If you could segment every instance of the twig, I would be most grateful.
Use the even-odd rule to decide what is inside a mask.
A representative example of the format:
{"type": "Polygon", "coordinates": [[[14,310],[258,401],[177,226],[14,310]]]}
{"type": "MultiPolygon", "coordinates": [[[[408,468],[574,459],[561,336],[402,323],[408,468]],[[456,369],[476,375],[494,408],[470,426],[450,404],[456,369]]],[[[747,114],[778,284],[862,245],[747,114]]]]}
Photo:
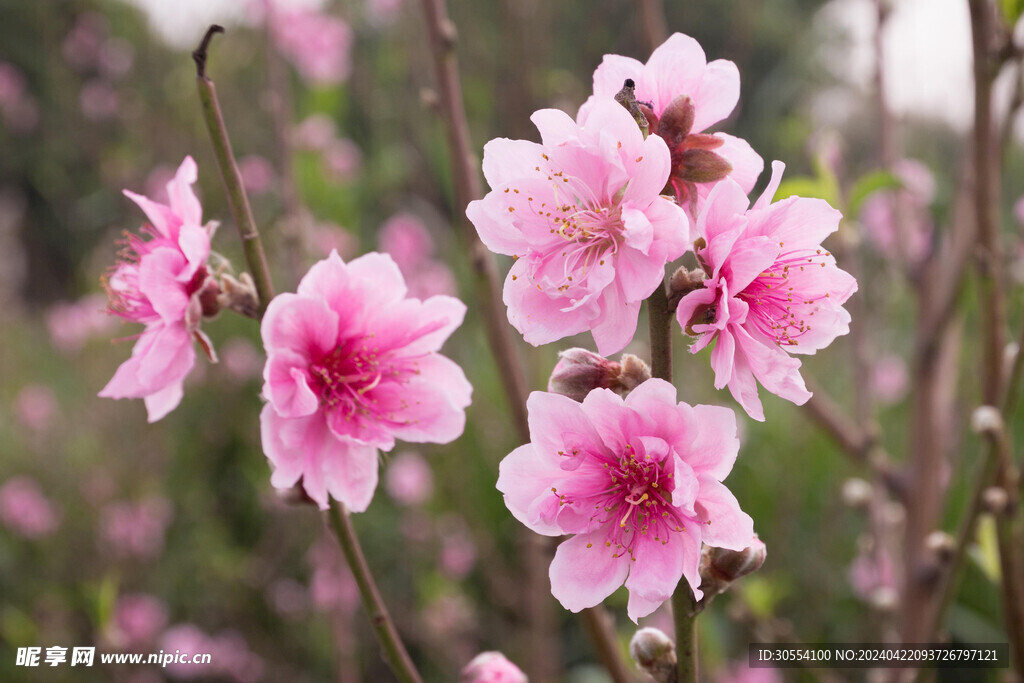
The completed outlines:
{"type": "Polygon", "coordinates": [[[664,12],[663,0],[637,0],[643,25],[645,36],[650,50],[654,50],[668,39],[668,30],[664,12]]]}
{"type": "Polygon", "coordinates": [[[192,53],[197,69],[197,86],[205,120],[210,136],[221,177],[225,187],[230,208],[238,229],[247,262],[253,277],[259,299],[259,309],[261,316],[274,296],[274,291],[267,261],[235,158],[233,154],[213,82],[205,74],[209,43],[215,34],[224,32],[224,28],[213,24],[207,31],[197,49],[192,53]]]}
{"type": "Polygon", "coordinates": [[[400,638],[384,603],[365,558],[347,511],[342,504],[332,500],[328,513],[331,525],[358,586],[364,608],[370,618],[371,623],[384,652],[387,661],[398,679],[403,683],[422,683],[422,680],[400,638]]]}

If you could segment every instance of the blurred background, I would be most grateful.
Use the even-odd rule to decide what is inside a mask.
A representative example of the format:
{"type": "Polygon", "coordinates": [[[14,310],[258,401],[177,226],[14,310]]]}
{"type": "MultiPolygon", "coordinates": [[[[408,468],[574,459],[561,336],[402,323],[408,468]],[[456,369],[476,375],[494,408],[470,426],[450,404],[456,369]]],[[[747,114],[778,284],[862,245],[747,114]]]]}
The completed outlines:
{"type": "MultiPolygon", "coordinates": [[[[389,681],[345,564],[313,508],[288,506],[272,491],[258,429],[262,359],[256,323],[228,314],[204,325],[222,359],[192,371],[181,406],[158,424],[147,425],[143,403],[95,397],[129,352],[134,329],[107,315],[100,278],[114,262],[120,236],[144,222],[121,188],[165,199],[165,185],[186,154],[197,160],[204,219],[222,221],[213,249],[245,269],[200,112],[190,54],[211,21],[228,27],[213,43],[209,66],[280,291],[292,290],[307,267],[336,247],[346,259],[371,250],[391,251],[417,296],[450,292],[471,303],[467,321],[445,348],[476,387],[465,435],[452,446],[398,447],[388,456],[374,504],[354,521],[402,634],[429,681],[448,681],[479,650],[500,649],[516,663],[577,683],[606,680],[576,619],[549,600],[550,662],[531,662],[521,603],[522,534],[494,488],[499,460],[518,445],[470,286],[469,265],[451,227],[464,208],[454,205],[443,129],[438,116],[422,9],[416,0],[248,3],[225,0],[65,0],[47,3],[0,0],[0,582],[0,680],[27,680],[44,672],[14,667],[17,646],[92,645],[105,652],[211,651],[207,679],[241,681],[389,681]]],[[[805,371],[846,410],[860,410],[897,464],[909,460],[916,269],[943,241],[957,219],[972,112],[971,44],[966,1],[895,0],[881,25],[873,0],[692,0],[664,3],[667,28],[697,37],[710,58],[736,61],[743,79],[740,106],[719,128],[746,139],[766,159],[788,164],[786,192],[829,198],[848,218],[831,246],[845,269],[856,258],[862,287],[851,309],[862,331],[805,360],[805,371]]],[[[703,668],[710,681],[867,680],[867,672],[746,671],[748,641],[857,642],[894,638],[902,558],[896,544],[905,512],[895,501],[876,506],[878,482],[799,409],[762,391],[768,421],[752,423],[739,410],[743,446],[728,483],[768,547],[768,562],[700,616],[703,668]]],[[[647,59],[650,49],[639,4],[629,1],[449,0],[475,150],[494,137],[537,139],[528,115],[545,106],[574,112],[590,93],[592,71],[607,52],[647,59]]],[[[966,426],[978,396],[975,296],[969,278],[957,306],[955,355],[947,364],[941,484],[951,492],[940,526],[951,531],[963,508],[980,445],[966,426]]],[[[993,530],[985,516],[945,627],[956,642],[1005,642],[993,530]]],[[[1021,216],[1013,201],[1024,192],[1024,156],[1008,124],[1001,211],[1008,276],[1024,280],[1021,216]]],[[[690,357],[677,330],[677,384],[682,401],[734,406],[727,392],[715,392],[706,352],[690,357]]],[[[147,682],[194,676],[197,671],[149,666],[46,670],[46,679],[147,682]]],[[[533,389],[544,389],[558,349],[592,343],[584,338],[535,350],[518,341],[533,389]]],[[[624,649],[632,632],[622,590],[609,600],[624,649]]],[[[1012,102],[1016,75],[998,81],[999,101],[1012,102]]],[[[628,351],[647,358],[645,322],[628,351]]],[[[979,673],[945,671],[938,680],[983,680],[979,673]]],[[[661,611],[643,621],[670,629],[661,611]]],[[[1021,310],[1018,286],[1009,310],[1021,310]]]]}

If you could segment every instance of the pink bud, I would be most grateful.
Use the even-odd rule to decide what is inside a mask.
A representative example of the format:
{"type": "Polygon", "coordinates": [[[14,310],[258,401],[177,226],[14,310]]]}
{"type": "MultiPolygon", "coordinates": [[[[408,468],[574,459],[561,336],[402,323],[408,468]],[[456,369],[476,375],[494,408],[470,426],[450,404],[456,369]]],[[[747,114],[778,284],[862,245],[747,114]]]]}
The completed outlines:
{"type": "Polygon", "coordinates": [[[597,388],[609,388],[622,369],[619,363],[610,361],[602,356],[582,348],[572,348],[559,353],[559,360],[552,372],[548,386],[548,391],[566,396],[581,403],[591,391],[597,388]]]}
{"type": "Polygon", "coordinates": [[[753,543],[745,549],[740,551],[703,546],[699,569],[702,580],[701,587],[708,598],[725,591],[732,582],[757,570],[764,564],[766,557],[766,545],[755,535],[753,543]]]}
{"type": "Polygon", "coordinates": [[[459,683],[527,683],[528,679],[524,673],[501,653],[496,651],[491,651],[478,654],[462,671],[459,683]]]}

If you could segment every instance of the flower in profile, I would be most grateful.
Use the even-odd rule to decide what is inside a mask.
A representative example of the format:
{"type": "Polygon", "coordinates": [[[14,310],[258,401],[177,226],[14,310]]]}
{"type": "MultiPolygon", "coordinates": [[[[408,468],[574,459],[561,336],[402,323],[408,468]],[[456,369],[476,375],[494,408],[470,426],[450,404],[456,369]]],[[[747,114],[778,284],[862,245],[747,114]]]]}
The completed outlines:
{"type": "Polygon", "coordinates": [[[300,479],[307,494],[324,510],[331,496],[357,513],[366,510],[378,482],[378,450],[391,451],[397,438],[409,442],[449,443],[462,434],[472,389],[459,366],[437,351],[463,320],[466,305],[454,298],[440,295],[423,301],[406,297],[406,287],[398,267],[388,255],[369,253],[346,264],[335,251],[329,257],[314,265],[300,283],[296,294],[280,294],[270,303],[262,323],[262,338],[268,358],[264,371],[264,396],[268,401],[261,414],[263,448],[274,468],[271,484],[279,488],[292,488],[300,479]]]}
{"type": "Polygon", "coordinates": [[[634,82],[636,99],[649,124],[649,131],[665,140],[671,153],[671,173],[668,187],[693,220],[698,215],[700,205],[717,182],[729,176],[749,193],[763,168],[763,161],[744,140],[722,133],[709,134],[702,132],[730,115],[739,100],[740,78],[736,64],[727,60],[718,60],[708,63],[703,50],[695,39],[676,32],[652,53],[646,64],[621,55],[606,55],[593,76],[594,95],[580,108],[581,122],[599,102],[615,96],[628,78],[634,82]]]}
{"type": "Polygon", "coordinates": [[[471,660],[463,669],[460,676],[460,683],[527,683],[527,676],[501,653],[496,651],[481,652],[471,660]]]}
{"type": "Polygon", "coordinates": [[[734,496],[721,482],[731,470],[739,448],[734,412],[725,408],[677,403],[675,387],[661,379],[650,379],[623,399],[609,389],[594,389],[581,404],[559,395],[534,391],[528,401],[531,442],[515,450],[501,462],[498,486],[511,513],[533,531],[549,536],[574,535],[558,547],[549,571],[553,595],[571,612],[595,606],[624,583],[629,592],[628,614],[634,620],[650,614],[672,594],[683,576],[699,600],[701,596],[699,569],[702,544],[736,550],[747,548],[754,537],[752,519],[741,510],[734,496]]]}
{"type": "Polygon", "coordinates": [[[493,139],[484,148],[483,170],[491,189],[485,198],[471,203],[466,212],[488,249],[517,258],[505,282],[504,297],[510,322],[535,346],[590,330],[602,356],[622,350],[634,336],[641,302],[663,283],[665,264],[683,254],[690,242],[687,216],[673,201],[660,195],[668,179],[670,157],[663,140],[653,135],[645,140],[633,117],[614,100],[595,102],[585,123],[579,124],[558,110],[540,110],[531,117],[543,140],[541,144],[521,140],[493,139]]]}
{"type": "Polygon", "coordinates": [[[202,209],[191,187],[197,178],[196,163],[187,156],[167,187],[170,203],[165,205],[125,190],[125,194],[141,208],[150,221],[141,231],[142,235],[127,234],[118,262],[105,279],[109,312],[131,322],[141,323],[146,327],[138,337],[130,358],[122,364],[99,395],[110,398],[144,398],[150,423],[161,419],[178,405],[183,395],[183,381],[195,363],[194,339],[211,361],[217,361],[211,342],[199,328],[203,315],[211,313],[218,285],[207,267],[211,237],[217,224],[201,225],[202,209]]]}
{"type": "Polygon", "coordinates": [[[800,406],[810,398],[799,371],[801,362],[788,354],[813,354],[849,330],[850,315],[842,306],[858,287],[854,278],[837,267],[834,257],[820,245],[824,238],[838,229],[841,214],[822,200],[792,197],[771,204],[785,165],[774,161],[772,179],[762,196],[748,210],[748,200],[740,186],[729,180],[719,183],[709,196],[696,225],[700,237],[694,250],[707,276],[702,287],[681,298],[676,317],[685,331],[699,339],[690,348],[692,354],[715,342],[711,357],[716,389],[728,386],[733,396],[754,420],[765,420],[755,380],[771,392],[800,406]]]}

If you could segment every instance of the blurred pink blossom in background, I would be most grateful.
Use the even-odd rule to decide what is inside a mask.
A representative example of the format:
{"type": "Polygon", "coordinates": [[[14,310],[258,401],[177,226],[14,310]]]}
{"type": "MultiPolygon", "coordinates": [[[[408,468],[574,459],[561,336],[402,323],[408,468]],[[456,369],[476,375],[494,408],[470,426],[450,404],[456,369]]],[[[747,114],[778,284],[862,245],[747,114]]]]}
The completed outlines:
{"type": "Polygon", "coordinates": [[[527,677],[518,667],[507,659],[502,653],[495,651],[481,653],[472,659],[461,672],[460,683],[527,683],[527,677]]]}
{"type": "Polygon", "coordinates": [[[308,554],[308,560],[313,570],[310,580],[309,594],[315,606],[322,611],[330,613],[337,611],[344,615],[353,615],[361,602],[357,584],[343,558],[335,540],[324,536],[312,546],[308,554]]]}
{"type": "Polygon", "coordinates": [[[401,10],[402,0],[366,0],[365,7],[368,21],[372,25],[379,27],[387,26],[396,20],[401,10]]]}
{"type": "Polygon", "coordinates": [[[76,17],[75,24],[65,37],[61,47],[61,53],[66,62],[73,68],[80,71],[84,71],[97,65],[102,47],[107,39],[108,31],[108,24],[106,19],[103,15],[96,12],[83,12],[76,17]]]}
{"type": "Polygon", "coordinates": [[[935,195],[935,181],[931,172],[922,162],[912,159],[902,159],[895,164],[893,171],[903,185],[899,190],[886,190],[875,192],[866,199],[861,208],[860,218],[867,239],[883,254],[895,258],[905,258],[911,266],[919,263],[927,254],[930,248],[934,228],[929,209],[935,195]],[[897,201],[902,202],[902,215],[897,212],[897,201]],[[899,221],[903,217],[902,227],[899,221]]]}
{"type": "Polygon", "coordinates": [[[240,683],[250,683],[259,679],[263,672],[263,662],[259,656],[250,651],[243,637],[237,631],[225,631],[215,636],[211,636],[194,624],[178,624],[167,630],[160,641],[160,649],[167,653],[210,654],[211,661],[207,664],[178,662],[167,665],[166,670],[173,678],[184,679],[200,678],[205,680],[227,677],[240,683]]]}
{"type": "Polygon", "coordinates": [[[266,20],[271,22],[271,29],[277,48],[296,68],[302,78],[316,85],[333,85],[347,80],[351,70],[351,50],[354,37],[352,31],[345,22],[328,14],[308,9],[281,9],[271,6],[266,20]]]}
{"type": "Polygon", "coordinates": [[[362,164],[362,153],[357,144],[348,138],[337,138],[330,142],[324,151],[324,163],[327,171],[337,182],[346,182],[352,179],[358,172],[362,164]]]}
{"type": "Polygon", "coordinates": [[[717,679],[718,683],[782,683],[783,679],[779,671],[773,667],[757,668],[750,668],[748,661],[737,661],[728,665],[717,679]]]}
{"type": "Polygon", "coordinates": [[[35,128],[39,118],[39,110],[35,98],[29,93],[24,75],[17,67],[8,62],[0,61],[0,116],[5,127],[9,129],[12,133],[23,134],[29,133],[35,128]]]}
{"type": "Polygon", "coordinates": [[[47,536],[56,530],[59,524],[59,516],[54,506],[44,495],[35,481],[27,476],[16,476],[7,480],[0,488],[0,521],[11,531],[25,538],[32,539],[47,536]]]}
{"type": "Polygon", "coordinates": [[[253,343],[246,339],[239,337],[233,337],[222,345],[219,355],[220,364],[234,380],[241,382],[260,378],[264,359],[262,355],[253,343]]]}
{"type": "Polygon", "coordinates": [[[455,295],[457,287],[453,273],[445,264],[434,259],[435,246],[432,236],[421,220],[412,214],[400,213],[387,220],[380,230],[378,241],[380,250],[390,254],[403,273],[411,296],[422,299],[437,295],[455,295]]]}
{"type": "Polygon", "coordinates": [[[309,230],[305,232],[307,236],[309,252],[318,259],[336,250],[343,260],[348,260],[357,255],[359,242],[357,237],[338,224],[327,221],[320,221],[313,224],[309,230]]]}
{"type": "Polygon", "coordinates": [[[106,312],[107,297],[101,294],[86,295],[74,302],[59,302],[50,307],[45,313],[45,322],[52,342],[55,348],[64,353],[77,352],[89,339],[107,335],[117,327],[116,319],[106,312]]]}
{"type": "Polygon", "coordinates": [[[58,405],[55,394],[51,388],[43,384],[35,383],[24,386],[17,394],[14,401],[14,414],[20,424],[32,431],[40,432],[48,428],[51,424],[58,411],[58,405]]]}
{"type": "Polygon", "coordinates": [[[475,545],[463,520],[449,517],[441,520],[439,525],[442,530],[441,541],[440,570],[449,578],[455,581],[461,581],[472,571],[476,563],[477,554],[475,545]]]}
{"type": "Polygon", "coordinates": [[[245,189],[254,196],[267,192],[273,185],[275,181],[275,172],[271,163],[264,157],[257,155],[246,155],[239,160],[238,165],[245,189]]]}
{"type": "Polygon", "coordinates": [[[877,606],[882,607],[890,606],[895,603],[897,594],[896,570],[888,551],[868,549],[861,551],[850,566],[849,573],[849,581],[854,591],[860,598],[877,606]]]}
{"type": "Polygon", "coordinates": [[[903,398],[908,388],[909,380],[906,363],[898,356],[894,354],[881,355],[874,364],[871,373],[870,386],[876,398],[880,403],[889,404],[897,402],[903,398]]]}
{"type": "Polygon", "coordinates": [[[430,467],[425,459],[418,453],[414,451],[404,451],[395,455],[386,466],[385,475],[385,486],[388,493],[397,503],[406,506],[418,506],[428,501],[433,493],[433,479],[430,467]]]}
{"type": "Polygon", "coordinates": [[[128,594],[119,597],[115,606],[113,616],[108,629],[108,638],[120,647],[129,648],[139,648],[152,643],[168,624],[168,610],[166,604],[158,598],[145,594],[128,594]]]}
{"type": "Polygon", "coordinates": [[[324,113],[316,113],[307,117],[293,129],[291,137],[293,143],[297,148],[313,151],[323,151],[335,139],[337,131],[336,125],[333,119],[324,113]]]}
{"type": "Polygon", "coordinates": [[[100,510],[99,525],[99,536],[118,556],[151,559],[159,555],[163,551],[165,534],[173,518],[173,507],[170,501],[160,496],[153,496],[138,502],[121,501],[107,504],[100,510]]]}
{"type": "Polygon", "coordinates": [[[113,118],[118,113],[119,101],[117,92],[111,84],[104,80],[94,79],[83,84],[80,94],[80,103],[83,114],[89,119],[98,122],[113,118]]]}

